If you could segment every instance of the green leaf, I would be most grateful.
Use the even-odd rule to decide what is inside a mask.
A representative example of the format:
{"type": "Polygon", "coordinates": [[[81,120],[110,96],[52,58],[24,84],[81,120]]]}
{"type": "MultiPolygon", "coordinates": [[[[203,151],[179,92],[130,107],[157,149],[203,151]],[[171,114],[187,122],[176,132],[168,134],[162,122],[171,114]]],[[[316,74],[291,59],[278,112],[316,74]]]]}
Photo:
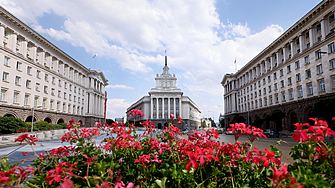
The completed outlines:
{"type": "Polygon", "coordinates": [[[160,188],[165,188],[165,184],[167,179],[166,177],[163,177],[162,180],[157,180],[155,181],[160,188]]]}

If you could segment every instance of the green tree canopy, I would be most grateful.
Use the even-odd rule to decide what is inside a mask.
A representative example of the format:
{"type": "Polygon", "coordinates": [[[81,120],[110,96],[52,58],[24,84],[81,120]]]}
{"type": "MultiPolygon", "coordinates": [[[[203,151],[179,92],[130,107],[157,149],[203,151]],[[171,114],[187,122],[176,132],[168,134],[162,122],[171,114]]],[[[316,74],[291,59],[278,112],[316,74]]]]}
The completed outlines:
{"type": "Polygon", "coordinates": [[[243,116],[235,115],[231,122],[228,123],[230,124],[241,123],[245,123],[246,121],[246,120],[243,116]]]}
{"type": "Polygon", "coordinates": [[[330,123],[333,116],[334,118],[335,114],[334,108],[335,104],[335,98],[325,98],[327,99],[322,99],[314,103],[313,109],[312,110],[312,114],[316,117],[321,117],[329,123],[330,123]]]}

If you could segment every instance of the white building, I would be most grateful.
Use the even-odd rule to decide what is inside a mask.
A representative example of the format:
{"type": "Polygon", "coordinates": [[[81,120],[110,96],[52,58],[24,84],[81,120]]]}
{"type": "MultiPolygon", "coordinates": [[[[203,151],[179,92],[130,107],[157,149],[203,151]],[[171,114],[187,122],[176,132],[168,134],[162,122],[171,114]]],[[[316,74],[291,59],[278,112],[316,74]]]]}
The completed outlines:
{"type": "Polygon", "coordinates": [[[71,57],[20,20],[0,6],[0,73],[2,76],[0,83],[1,92],[0,99],[0,116],[13,116],[29,122],[33,119],[31,109],[35,108],[34,120],[38,121],[43,120],[47,121],[52,124],[67,122],[71,119],[82,122],[82,124],[88,126],[92,125],[94,121],[103,121],[104,116],[105,88],[108,81],[101,71],[88,69],[71,57]]]}
{"type": "MultiPolygon", "coordinates": [[[[192,129],[198,129],[200,126],[200,115],[201,111],[193,101],[187,96],[183,96],[183,92],[178,88],[176,87],[176,83],[177,79],[174,74],[172,76],[169,72],[169,68],[167,65],[167,56],[165,56],[165,65],[163,69],[163,73],[161,75],[157,75],[155,79],[156,81],[156,87],[151,89],[149,96],[145,96],[136,102],[131,105],[127,110],[127,112],[133,109],[138,109],[144,112],[145,116],[136,120],[141,123],[147,119],[155,123],[155,127],[162,128],[163,126],[167,126],[170,121],[170,115],[174,114],[175,118],[180,117],[184,120],[183,124],[178,127],[182,128],[186,125],[192,129]]],[[[128,119],[129,121],[133,121],[131,115],[128,119]]]]}
{"type": "Polygon", "coordinates": [[[283,127],[276,127],[268,122],[264,123],[262,128],[284,129],[293,130],[292,124],[298,122],[307,122],[314,103],[320,99],[335,96],[335,30],[334,14],[335,10],[335,1],[324,0],[311,10],[255,57],[234,74],[225,74],[221,83],[224,89],[224,112],[226,123],[230,122],[235,115],[240,115],[249,118],[249,122],[253,122],[258,118],[264,118],[273,111],[277,109],[283,111],[286,115],[283,122],[283,127]]]}

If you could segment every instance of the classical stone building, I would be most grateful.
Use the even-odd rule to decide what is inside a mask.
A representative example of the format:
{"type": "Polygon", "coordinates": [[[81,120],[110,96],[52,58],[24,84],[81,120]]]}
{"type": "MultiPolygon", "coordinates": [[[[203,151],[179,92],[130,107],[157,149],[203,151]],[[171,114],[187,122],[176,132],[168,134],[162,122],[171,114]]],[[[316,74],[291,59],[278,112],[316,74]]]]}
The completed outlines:
{"type": "Polygon", "coordinates": [[[108,81],[100,70],[90,70],[71,57],[20,20],[0,6],[0,71],[2,78],[0,81],[0,116],[13,116],[24,121],[37,121],[44,120],[52,124],[67,122],[71,119],[82,122],[83,126],[90,126],[96,121],[103,121],[104,116],[105,86],[108,85],[108,81]],[[32,117],[32,110],[34,106],[34,117],[32,117]]]}
{"type": "MultiPolygon", "coordinates": [[[[235,115],[239,115],[243,116],[251,122],[258,118],[263,118],[274,110],[278,109],[284,112],[286,116],[282,121],[283,129],[290,130],[295,128],[291,125],[296,122],[307,122],[314,103],[320,99],[335,96],[335,30],[334,14],[335,10],[335,1],[324,0],[305,15],[255,57],[234,74],[225,74],[221,83],[224,89],[224,96],[225,114],[226,122],[230,122],[235,115]]],[[[279,129],[273,124],[267,122],[263,124],[263,129],[268,128],[279,129]]]]}
{"type": "MultiPolygon", "coordinates": [[[[139,122],[143,122],[147,119],[155,123],[155,126],[161,129],[165,126],[167,126],[170,121],[170,115],[174,114],[175,118],[180,117],[185,121],[182,125],[176,125],[183,130],[187,126],[191,129],[198,129],[200,126],[200,115],[201,111],[197,106],[188,96],[184,96],[182,90],[176,87],[176,83],[177,79],[174,74],[172,76],[169,72],[169,68],[167,65],[167,56],[165,56],[165,65],[163,69],[163,73],[161,75],[157,75],[155,79],[156,81],[156,87],[151,89],[149,96],[145,96],[140,99],[134,103],[127,109],[127,113],[133,109],[138,109],[144,112],[145,116],[140,118],[135,121],[139,122]]],[[[128,117],[128,121],[133,121],[132,116],[128,117]]]]}

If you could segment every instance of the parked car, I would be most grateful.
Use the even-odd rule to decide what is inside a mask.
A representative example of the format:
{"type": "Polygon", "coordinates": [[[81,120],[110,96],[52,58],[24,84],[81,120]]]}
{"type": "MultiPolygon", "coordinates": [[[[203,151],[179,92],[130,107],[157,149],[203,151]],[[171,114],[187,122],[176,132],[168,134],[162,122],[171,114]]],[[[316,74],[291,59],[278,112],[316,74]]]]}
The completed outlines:
{"type": "Polygon", "coordinates": [[[269,138],[272,137],[277,137],[278,138],[280,134],[279,135],[279,131],[270,129],[266,129],[263,133],[265,135],[269,138]]]}
{"type": "Polygon", "coordinates": [[[230,131],[226,131],[225,134],[228,135],[232,135],[233,133],[231,130],[230,131]]]}

